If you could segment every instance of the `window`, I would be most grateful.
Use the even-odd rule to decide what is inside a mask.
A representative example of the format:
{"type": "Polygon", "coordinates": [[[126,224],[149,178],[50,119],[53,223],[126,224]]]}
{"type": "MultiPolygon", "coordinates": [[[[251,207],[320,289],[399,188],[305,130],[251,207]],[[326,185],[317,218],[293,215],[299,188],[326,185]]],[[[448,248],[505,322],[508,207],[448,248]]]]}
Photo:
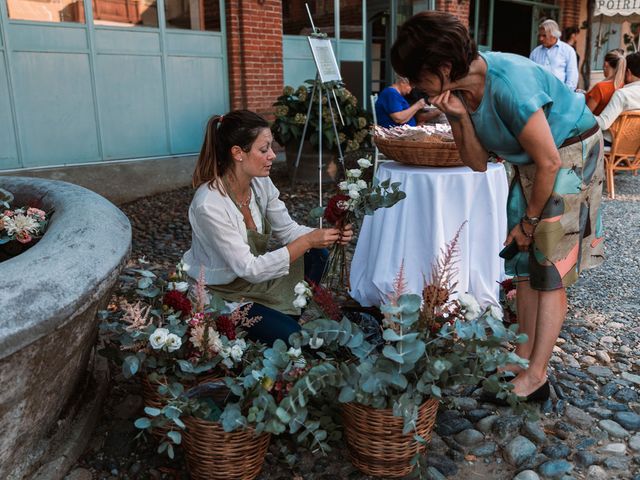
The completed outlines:
{"type": "MultiPolygon", "coordinates": [[[[310,0],[306,2],[298,1],[282,1],[283,23],[283,34],[288,35],[309,35],[312,31],[305,4],[307,3],[313,19],[314,24],[321,32],[333,37],[335,36],[334,13],[334,0],[310,0]]],[[[363,13],[360,9],[360,18],[363,13]]]]}
{"type": "Polygon", "coordinates": [[[11,19],[36,21],[47,22],[64,22],[85,23],[84,5],[82,0],[7,0],[8,16],[11,19]]]}
{"type": "Polygon", "coordinates": [[[92,0],[93,10],[94,24],[104,26],[133,27],[137,26],[158,27],[156,0],[92,0]]]}
{"type": "Polygon", "coordinates": [[[343,39],[352,39],[361,40],[363,37],[363,31],[362,26],[363,22],[362,17],[362,0],[340,0],[340,37],[343,39]]]}
{"type": "Polygon", "coordinates": [[[167,28],[207,31],[221,31],[220,6],[219,0],[165,0],[165,12],[167,28]]]}
{"type": "Polygon", "coordinates": [[[621,24],[611,23],[592,22],[591,71],[603,70],[604,57],[610,50],[621,47],[621,34],[622,28],[621,24]]]}
{"type": "Polygon", "coordinates": [[[490,17],[491,5],[489,0],[471,0],[469,10],[469,29],[472,37],[478,46],[489,47],[491,46],[490,30],[490,17]]]}

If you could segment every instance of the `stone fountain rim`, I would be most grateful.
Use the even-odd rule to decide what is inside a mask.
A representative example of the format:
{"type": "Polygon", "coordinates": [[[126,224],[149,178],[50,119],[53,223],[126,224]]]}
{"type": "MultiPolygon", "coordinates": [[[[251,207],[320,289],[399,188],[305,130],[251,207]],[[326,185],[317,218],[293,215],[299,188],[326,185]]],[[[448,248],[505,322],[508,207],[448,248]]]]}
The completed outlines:
{"type": "Polygon", "coordinates": [[[37,244],[18,256],[0,263],[0,359],[5,358],[67,324],[95,300],[103,296],[113,283],[121,265],[128,257],[131,245],[131,226],[128,219],[118,208],[103,197],[87,189],[67,182],[23,177],[2,177],[2,187],[12,192],[18,199],[27,193],[31,196],[41,197],[45,208],[56,208],[44,235],[37,244]]]}

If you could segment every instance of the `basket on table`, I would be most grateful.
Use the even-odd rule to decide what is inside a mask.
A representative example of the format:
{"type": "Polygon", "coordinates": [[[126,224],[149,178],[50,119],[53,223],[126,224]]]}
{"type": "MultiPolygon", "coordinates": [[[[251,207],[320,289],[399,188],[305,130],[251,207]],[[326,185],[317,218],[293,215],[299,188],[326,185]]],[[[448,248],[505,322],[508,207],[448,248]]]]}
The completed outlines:
{"type": "Polygon", "coordinates": [[[402,417],[394,416],[391,409],[379,409],[356,403],[348,403],[343,405],[343,412],[344,432],[350,458],[354,466],[367,475],[395,478],[399,478],[411,473],[415,466],[410,463],[416,453],[424,451],[427,446],[415,440],[414,434],[418,434],[425,440],[430,441],[439,403],[437,399],[430,398],[420,406],[415,430],[403,435],[404,421],[402,417]]]}
{"type": "Polygon", "coordinates": [[[447,123],[440,123],[433,125],[421,125],[415,126],[403,125],[392,127],[382,127],[378,125],[374,126],[372,134],[377,148],[388,158],[406,164],[439,167],[462,166],[462,162],[451,131],[451,126],[447,123]]]}
{"type": "Polygon", "coordinates": [[[271,437],[269,433],[256,434],[252,428],[230,432],[225,432],[219,423],[204,420],[194,417],[185,417],[184,421],[186,428],[182,435],[187,466],[192,480],[253,480],[258,476],[262,468],[271,437]]]}

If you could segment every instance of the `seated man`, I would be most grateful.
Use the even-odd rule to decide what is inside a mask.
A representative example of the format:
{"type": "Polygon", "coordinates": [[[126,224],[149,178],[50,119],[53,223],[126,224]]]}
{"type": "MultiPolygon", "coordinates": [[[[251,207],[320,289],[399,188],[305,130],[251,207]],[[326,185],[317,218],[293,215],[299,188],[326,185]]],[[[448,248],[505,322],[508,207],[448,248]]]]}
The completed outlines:
{"type": "Polygon", "coordinates": [[[378,126],[387,127],[391,127],[406,124],[412,126],[416,126],[415,114],[427,105],[423,97],[411,105],[408,102],[404,97],[412,92],[412,88],[407,79],[403,77],[397,76],[395,82],[388,87],[381,91],[375,105],[378,126]]]}
{"type": "Polygon", "coordinates": [[[615,91],[612,96],[611,99],[600,115],[596,116],[596,120],[599,126],[604,131],[605,144],[610,144],[612,140],[610,132],[608,130],[621,113],[628,110],[640,110],[640,52],[636,52],[626,57],[625,86],[615,91]]]}

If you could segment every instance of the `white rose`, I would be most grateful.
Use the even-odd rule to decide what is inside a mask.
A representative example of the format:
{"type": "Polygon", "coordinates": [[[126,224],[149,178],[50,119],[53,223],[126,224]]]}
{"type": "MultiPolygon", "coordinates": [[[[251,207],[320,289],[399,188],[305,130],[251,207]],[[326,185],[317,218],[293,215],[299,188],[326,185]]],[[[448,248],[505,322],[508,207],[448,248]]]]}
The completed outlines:
{"type": "Polygon", "coordinates": [[[293,363],[294,368],[297,368],[302,369],[306,367],[306,359],[303,357],[298,357],[293,363]]]}
{"type": "Polygon", "coordinates": [[[188,282],[169,282],[167,286],[168,290],[176,290],[183,293],[187,291],[189,288],[189,286],[188,282]]]}
{"type": "Polygon", "coordinates": [[[236,339],[233,344],[238,346],[243,350],[247,349],[247,345],[244,339],[236,339]]]}
{"type": "Polygon", "coordinates": [[[348,190],[351,191],[355,191],[359,190],[359,187],[357,183],[350,183],[348,186],[348,190]]]}
{"type": "Polygon", "coordinates": [[[241,360],[244,352],[242,348],[238,345],[234,345],[231,349],[230,351],[230,355],[233,360],[237,362],[241,360]]]}
{"type": "Polygon", "coordinates": [[[347,190],[348,188],[348,183],[345,181],[341,181],[340,183],[339,181],[338,188],[341,190],[347,190]]]}
{"type": "Polygon", "coordinates": [[[166,339],[165,344],[166,349],[167,348],[168,352],[172,352],[177,350],[181,347],[182,343],[181,338],[178,336],[174,334],[169,334],[166,339]]]}
{"type": "Polygon", "coordinates": [[[293,306],[297,308],[303,308],[307,305],[307,301],[305,297],[303,296],[298,296],[293,302],[293,306]]]}
{"type": "Polygon", "coordinates": [[[362,174],[362,171],[359,169],[351,169],[347,170],[347,176],[355,178],[359,178],[362,174]]]}
{"type": "Polygon", "coordinates": [[[476,299],[471,295],[467,293],[464,293],[459,295],[458,299],[461,305],[466,311],[465,315],[465,319],[469,320],[473,320],[475,318],[481,313],[481,309],[476,299]]]}
{"type": "Polygon", "coordinates": [[[361,179],[357,181],[358,188],[362,190],[367,188],[367,182],[361,179]]]}
{"type": "Polygon", "coordinates": [[[168,329],[162,328],[158,328],[149,336],[149,341],[153,349],[159,350],[164,346],[167,340],[169,333],[168,329]]]}
{"type": "Polygon", "coordinates": [[[365,158],[360,158],[357,162],[359,166],[363,169],[365,169],[371,167],[372,165],[371,161],[365,158]]]}
{"type": "Polygon", "coordinates": [[[293,358],[297,358],[297,357],[301,356],[302,352],[300,348],[289,347],[291,348],[287,351],[287,355],[288,355],[293,358]]]}
{"type": "Polygon", "coordinates": [[[348,194],[350,198],[355,200],[360,198],[360,193],[356,190],[350,190],[348,194]]]}
{"type": "Polygon", "coordinates": [[[294,289],[294,293],[297,295],[304,295],[306,294],[308,289],[308,285],[304,282],[299,282],[295,285],[294,289]]]}
{"type": "Polygon", "coordinates": [[[323,345],[324,341],[322,338],[316,337],[312,337],[309,342],[309,346],[313,349],[318,349],[323,345]]]}
{"type": "Polygon", "coordinates": [[[501,307],[495,305],[491,305],[490,308],[490,315],[494,318],[498,320],[502,320],[503,318],[503,311],[501,307]]]}
{"type": "Polygon", "coordinates": [[[230,356],[231,352],[231,347],[225,346],[220,349],[219,353],[223,358],[227,358],[230,356]]]}

